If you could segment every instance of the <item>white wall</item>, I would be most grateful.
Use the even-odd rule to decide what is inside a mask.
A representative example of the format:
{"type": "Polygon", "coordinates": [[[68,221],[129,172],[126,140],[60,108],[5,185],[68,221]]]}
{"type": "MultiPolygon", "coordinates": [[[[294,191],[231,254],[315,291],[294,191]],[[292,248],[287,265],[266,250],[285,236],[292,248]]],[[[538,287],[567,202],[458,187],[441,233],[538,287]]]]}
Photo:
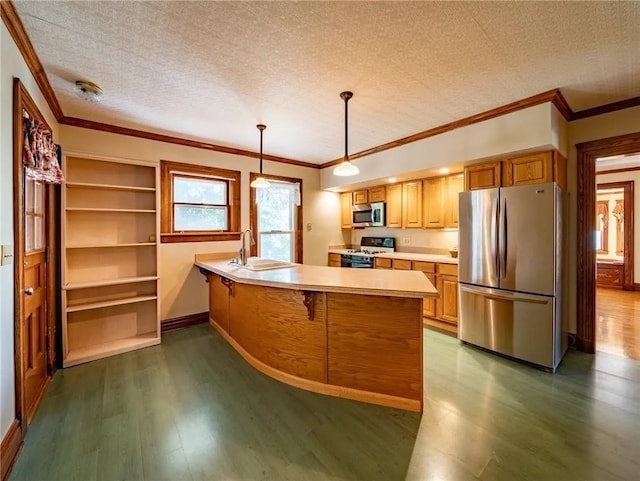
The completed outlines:
{"type": "Polygon", "coordinates": [[[461,128],[352,161],[362,170],[359,175],[352,177],[337,177],[332,175],[333,167],[323,169],[321,175],[321,188],[339,188],[365,182],[384,179],[391,176],[410,176],[414,173],[413,179],[421,177],[418,173],[427,169],[456,164],[518,152],[535,151],[555,148],[565,155],[566,151],[565,135],[566,123],[560,116],[556,108],[549,102],[461,128]]]}
{"type": "MultiPolygon", "coordinates": [[[[13,77],[19,77],[52,128],[54,140],[58,140],[58,125],[55,120],[24,61],[3,22],[0,22],[0,244],[13,244],[13,81],[13,77]]],[[[0,267],[0,438],[4,436],[15,416],[14,351],[14,305],[13,301],[14,287],[13,264],[0,267]]]]}
{"type": "MultiPolygon", "coordinates": [[[[61,138],[64,153],[77,152],[116,157],[154,161],[166,160],[206,165],[242,171],[242,203],[241,222],[243,230],[249,228],[249,174],[259,170],[259,160],[246,157],[119,135],[66,126],[61,126],[61,138]]],[[[240,245],[238,241],[161,244],[159,269],[161,298],[161,319],[175,318],[208,310],[208,295],[204,279],[192,265],[195,253],[205,253],[238,251],[240,245]]],[[[327,245],[344,243],[339,224],[339,198],[337,194],[319,190],[320,170],[266,161],[263,169],[265,173],[299,178],[303,179],[303,263],[308,264],[327,265],[327,245]]]]}
{"type": "MultiPolygon", "coordinates": [[[[634,274],[634,283],[640,283],[640,171],[625,172],[595,175],[597,184],[627,181],[634,181],[634,274]]],[[[615,225],[614,219],[610,215],[609,240],[609,246],[610,250],[615,251],[615,243],[611,243],[614,237],[615,225]]]]}

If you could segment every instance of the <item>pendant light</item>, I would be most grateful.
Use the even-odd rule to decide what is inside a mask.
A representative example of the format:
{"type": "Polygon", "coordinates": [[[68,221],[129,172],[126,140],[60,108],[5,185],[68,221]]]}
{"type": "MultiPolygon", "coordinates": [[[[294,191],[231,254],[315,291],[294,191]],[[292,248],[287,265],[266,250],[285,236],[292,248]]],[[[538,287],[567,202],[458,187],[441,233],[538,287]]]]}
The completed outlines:
{"type": "Polygon", "coordinates": [[[266,178],[262,177],[263,163],[263,132],[266,128],[266,125],[262,124],[258,124],[257,127],[260,132],[260,175],[256,179],[251,182],[250,187],[255,188],[266,188],[270,187],[270,185],[266,178]]]}
{"type": "Polygon", "coordinates": [[[349,91],[345,91],[339,94],[344,101],[345,105],[345,151],[344,160],[333,170],[333,174],[337,176],[353,176],[359,174],[360,171],[358,167],[354,165],[349,161],[348,152],[348,101],[353,97],[353,93],[349,91]]]}

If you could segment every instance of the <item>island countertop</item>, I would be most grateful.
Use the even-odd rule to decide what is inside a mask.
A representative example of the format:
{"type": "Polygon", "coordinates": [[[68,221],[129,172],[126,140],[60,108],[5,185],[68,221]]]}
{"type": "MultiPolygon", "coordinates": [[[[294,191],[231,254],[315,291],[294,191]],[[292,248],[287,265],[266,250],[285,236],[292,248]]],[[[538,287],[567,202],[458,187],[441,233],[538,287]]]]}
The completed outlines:
{"type": "Polygon", "coordinates": [[[236,282],[271,287],[278,287],[311,291],[343,293],[382,296],[413,298],[437,297],[438,293],[432,284],[422,272],[414,271],[371,269],[343,268],[299,264],[295,264],[291,267],[259,271],[255,271],[233,264],[228,261],[210,261],[196,259],[195,265],[202,269],[212,272],[230,279],[236,282]]]}

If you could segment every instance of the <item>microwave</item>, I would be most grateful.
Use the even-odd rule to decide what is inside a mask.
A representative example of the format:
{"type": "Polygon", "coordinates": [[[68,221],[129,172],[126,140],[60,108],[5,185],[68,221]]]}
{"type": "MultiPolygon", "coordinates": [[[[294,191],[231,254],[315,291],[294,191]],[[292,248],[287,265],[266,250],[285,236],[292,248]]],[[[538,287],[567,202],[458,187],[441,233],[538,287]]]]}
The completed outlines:
{"type": "Polygon", "coordinates": [[[378,203],[362,204],[352,206],[352,227],[381,227],[385,226],[385,202],[376,202],[378,203]]]}

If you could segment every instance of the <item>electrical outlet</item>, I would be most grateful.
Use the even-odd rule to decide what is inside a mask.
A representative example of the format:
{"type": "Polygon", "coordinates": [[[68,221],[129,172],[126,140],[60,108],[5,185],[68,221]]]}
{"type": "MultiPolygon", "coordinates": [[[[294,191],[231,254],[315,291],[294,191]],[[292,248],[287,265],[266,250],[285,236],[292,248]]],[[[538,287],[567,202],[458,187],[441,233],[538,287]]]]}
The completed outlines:
{"type": "Polygon", "coordinates": [[[411,243],[411,238],[409,237],[403,237],[402,240],[402,245],[409,246],[411,243]]]}

